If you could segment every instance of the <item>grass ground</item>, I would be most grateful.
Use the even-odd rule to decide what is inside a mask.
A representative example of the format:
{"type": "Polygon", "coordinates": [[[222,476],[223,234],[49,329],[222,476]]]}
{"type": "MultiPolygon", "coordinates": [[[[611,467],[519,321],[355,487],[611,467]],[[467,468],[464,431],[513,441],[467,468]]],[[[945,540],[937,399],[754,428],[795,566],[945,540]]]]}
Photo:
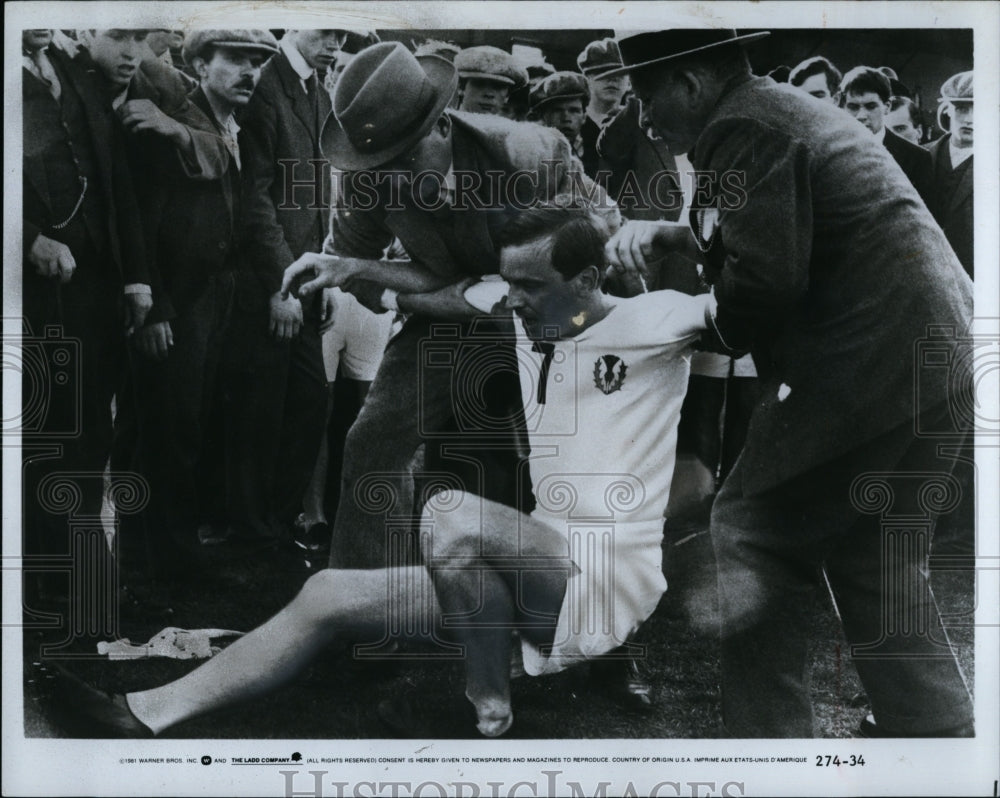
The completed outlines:
{"type": "MultiPolygon", "coordinates": [[[[586,665],[549,677],[514,681],[515,723],[510,736],[521,738],[710,738],[716,736],[719,722],[718,637],[714,566],[708,534],[695,528],[666,542],[664,568],[671,586],[656,612],[644,626],[637,641],[647,646],[642,663],[653,687],[657,708],[649,714],[626,713],[589,678],[586,665]]],[[[394,737],[374,711],[382,699],[410,696],[418,716],[417,736],[443,739],[475,736],[463,697],[460,662],[358,663],[344,648],[330,647],[293,683],[252,703],[178,725],[163,735],[168,738],[330,739],[394,737]]],[[[174,599],[175,627],[249,630],[266,619],[293,597],[309,572],[292,557],[267,557],[222,568],[217,583],[196,585],[174,599]]],[[[816,594],[811,651],[813,699],[820,737],[852,737],[868,707],[828,596],[816,594]]],[[[159,659],[119,662],[82,658],[68,665],[91,684],[121,692],[151,687],[178,677],[196,666],[196,662],[159,659]]],[[[974,604],[973,571],[934,571],[933,582],[942,611],[952,619],[950,633],[970,682],[974,674],[972,612],[974,604]]],[[[39,647],[52,639],[44,631],[24,631],[25,692],[25,733],[32,737],[61,737],[44,700],[44,683],[31,663],[40,661],[39,647]]],[[[165,623],[125,625],[122,633],[137,643],[147,641],[165,623]]],[[[427,654],[425,650],[409,649],[409,655],[427,654]]]]}

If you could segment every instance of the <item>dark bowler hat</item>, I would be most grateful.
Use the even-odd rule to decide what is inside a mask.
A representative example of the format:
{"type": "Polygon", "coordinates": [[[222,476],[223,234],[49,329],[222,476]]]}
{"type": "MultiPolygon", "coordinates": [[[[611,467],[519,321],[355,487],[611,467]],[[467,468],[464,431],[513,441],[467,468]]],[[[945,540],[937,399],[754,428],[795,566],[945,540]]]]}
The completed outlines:
{"type": "Polygon", "coordinates": [[[337,169],[348,171],[374,168],[386,163],[412,147],[428,133],[454,95],[458,80],[457,71],[447,59],[433,55],[416,57],[400,42],[384,42],[365,48],[348,65],[337,82],[333,100],[333,117],[327,120],[322,136],[323,152],[337,169]]]}
{"type": "Polygon", "coordinates": [[[605,76],[623,74],[637,70],[654,64],[725,45],[736,43],[744,44],[766,37],[770,32],[761,32],[739,35],[732,29],[672,29],[660,31],[636,34],[617,40],[624,67],[604,72],[605,76]]]}
{"type": "Polygon", "coordinates": [[[588,77],[594,78],[599,77],[612,70],[620,69],[623,65],[618,44],[614,39],[607,38],[589,43],[577,58],[577,65],[581,72],[588,77]]]}
{"type": "Polygon", "coordinates": [[[182,56],[185,63],[190,65],[193,59],[200,56],[207,47],[234,49],[258,52],[272,55],[278,51],[277,41],[269,31],[263,30],[233,29],[235,30],[208,29],[192,31],[187,35],[182,47],[182,56]]]}

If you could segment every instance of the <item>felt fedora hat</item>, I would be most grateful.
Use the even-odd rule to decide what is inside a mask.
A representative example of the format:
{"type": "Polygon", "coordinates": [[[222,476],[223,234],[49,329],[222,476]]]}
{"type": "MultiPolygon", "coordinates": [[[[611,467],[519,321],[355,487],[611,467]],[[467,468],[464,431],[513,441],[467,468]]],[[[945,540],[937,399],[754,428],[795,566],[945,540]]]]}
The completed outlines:
{"type": "Polygon", "coordinates": [[[671,29],[659,31],[638,33],[619,39],[618,44],[623,66],[606,72],[601,76],[608,76],[624,74],[658,63],[725,45],[749,43],[770,35],[767,31],[738,35],[734,29],[671,29]]]}
{"type": "Polygon", "coordinates": [[[407,151],[428,133],[454,95],[458,81],[457,70],[447,59],[433,55],[417,57],[399,42],[384,42],[365,48],[347,66],[337,83],[333,99],[333,112],[323,129],[322,148],[325,155],[336,168],[347,171],[376,168],[407,151]]]}

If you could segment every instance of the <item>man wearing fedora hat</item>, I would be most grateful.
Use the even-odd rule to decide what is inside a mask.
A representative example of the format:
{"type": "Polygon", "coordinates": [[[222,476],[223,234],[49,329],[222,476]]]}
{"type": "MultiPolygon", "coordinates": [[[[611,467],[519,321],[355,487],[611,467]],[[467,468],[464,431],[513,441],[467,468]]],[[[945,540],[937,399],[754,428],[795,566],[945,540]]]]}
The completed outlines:
{"type": "Polygon", "coordinates": [[[486,45],[466,48],[455,55],[454,63],[459,75],[458,89],[460,98],[459,110],[475,113],[502,115],[511,92],[527,84],[528,79],[526,70],[518,64],[510,53],[495,47],[486,45]]]}
{"type": "Polygon", "coordinates": [[[677,152],[687,152],[694,168],[715,176],[693,208],[688,225],[655,222],[629,223],[608,243],[607,256],[618,269],[640,271],[658,250],[684,251],[704,263],[719,306],[714,322],[728,351],[752,351],[761,383],[743,451],[714,501],[710,528],[717,561],[721,612],[723,717],[728,735],[740,737],[810,737],[815,733],[806,672],[810,601],[821,565],[827,576],[881,736],[964,736],[972,733],[972,702],[930,591],[919,535],[899,541],[882,528],[875,491],[893,514],[915,514],[932,529],[935,511],[923,493],[938,480],[953,490],[952,461],[937,456],[937,441],[917,432],[930,428],[960,443],[965,431],[941,426],[952,407],[972,399],[961,395],[967,352],[960,338],[972,318],[971,282],[920,197],[882,145],[842,111],[803,96],[799,89],[752,75],[743,45],[764,34],[738,35],[732,30],[670,30],[632,35],[618,43],[641,106],[641,118],[677,152]],[[940,337],[941,354],[961,370],[954,381],[937,380],[914,357],[930,329],[953,331],[940,337]],[[730,203],[720,185],[740,185],[743,199],[730,203]]]}
{"type": "MultiPolygon", "coordinates": [[[[422,366],[422,340],[431,334],[433,321],[456,320],[456,351],[481,353],[467,323],[478,311],[464,299],[465,288],[482,276],[498,273],[496,237],[512,210],[572,190],[575,178],[590,190],[597,190],[584,175],[571,173],[575,162],[566,140],[554,130],[497,117],[446,110],[458,82],[457,69],[445,59],[434,56],[415,57],[401,44],[388,42],[372,46],[359,53],[340,78],[334,98],[334,116],[324,134],[324,149],[335,166],[347,172],[324,252],[304,256],[285,272],[284,288],[305,296],[324,286],[340,285],[354,292],[367,282],[384,288],[382,306],[411,314],[399,334],[391,341],[359,417],[349,433],[345,447],[343,487],[335,524],[331,564],[373,568],[386,565],[393,517],[409,517],[413,503],[411,460],[422,441],[438,438],[454,422],[453,409],[483,403],[484,427],[462,427],[461,435],[498,438],[509,433],[509,408],[519,400],[503,366],[512,352],[492,339],[485,385],[458,385],[453,399],[451,370],[422,366]],[[386,483],[393,506],[373,506],[361,489],[375,473],[386,483]],[[382,260],[384,250],[397,237],[411,260],[382,260]]],[[[496,478],[471,488],[493,492],[515,472],[509,462],[496,478]]],[[[616,225],[617,211],[610,203],[606,210],[616,225]]]]}

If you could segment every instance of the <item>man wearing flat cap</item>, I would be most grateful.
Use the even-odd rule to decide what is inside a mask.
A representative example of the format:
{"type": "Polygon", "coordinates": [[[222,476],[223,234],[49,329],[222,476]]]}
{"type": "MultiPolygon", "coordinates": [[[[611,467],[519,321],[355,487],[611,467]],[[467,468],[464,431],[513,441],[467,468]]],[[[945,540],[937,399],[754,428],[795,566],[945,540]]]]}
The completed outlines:
{"type": "Polygon", "coordinates": [[[751,416],[745,447],[714,502],[710,528],[717,561],[721,619],[723,718],[727,733],[736,737],[811,737],[815,731],[806,673],[811,601],[820,567],[824,567],[874,715],[860,731],[881,736],[966,736],[973,733],[971,699],[931,595],[926,567],[926,538],[905,532],[901,541],[883,532],[880,513],[915,514],[932,530],[935,508],[926,505],[926,490],[954,490],[953,461],[937,456],[938,442],[962,443],[965,431],[946,425],[950,409],[972,399],[956,396],[965,379],[934,380],[934,369],[919,368],[919,352],[929,330],[952,331],[935,338],[936,355],[954,363],[969,362],[961,338],[972,317],[971,282],[918,194],[878,140],[840,110],[804,97],[797,88],[753,76],[743,45],[762,35],[723,30],[670,30],[625,37],[618,44],[641,106],[641,123],[654,128],[674,151],[687,153],[694,168],[718,176],[697,199],[688,224],[630,222],[608,243],[608,256],[616,268],[639,271],[660,250],[683,251],[703,263],[719,304],[713,323],[730,352],[751,351],[760,378],[760,397],[751,416]],[[917,434],[920,430],[943,430],[940,437],[917,434]]]}
{"type": "MultiPolygon", "coordinates": [[[[400,515],[409,518],[413,508],[411,461],[421,441],[439,439],[458,408],[476,406],[487,419],[484,428],[461,427],[459,433],[504,436],[508,422],[488,426],[507,412],[492,403],[520,402],[517,384],[510,382],[508,347],[477,348],[468,323],[479,307],[465,301],[465,290],[482,276],[498,274],[497,236],[512,206],[528,205],[569,189],[574,158],[564,137],[541,126],[446,109],[459,79],[456,68],[437,56],[414,57],[402,44],[377,43],[359,53],[341,76],[334,98],[334,117],[324,133],[324,148],[335,167],[348,171],[323,253],[303,257],[286,272],[284,285],[304,296],[322,287],[371,279],[384,288],[383,306],[410,314],[400,333],[393,337],[356,423],[349,432],[345,448],[343,488],[335,524],[331,563],[341,567],[381,567],[389,564],[389,533],[400,515]],[[458,397],[452,398],[452,374],[462,366],[423,367],[423,340],[431,333],[433,322],[451,320],[456,336],[448,346],[486,358],[483,385],[457,384],[458,397]],[[411,261],[384,261],[381,254],[397,236],[411,261]],[[392,501],[372,504],[370,493],[374,478],[392,501]]],[[[472,485],[476,493],[496,489],[497,484],[472,485]]]]}
{"type": "Polygon", "coordinates": [[[538,119],[546,126],[559,130],[570,144],[575,155],[580,159],[586,174],[592,178],[596,175],[599,163],[595,135],[588,148],[581,132],[586,119],[585,110],[589,104],[590,94],[587,80],[578,73],[565,71],[555,73],[544,79],[532,90],[530,97],[530,108],[533,117],[538,119]]]}
{"type": "Polygon", "coordinates": [[[458,88],[460,99],[459,110],[475,113],[502,115],[511,92],[527,84],[527,73],[516,62],[510,53],[492,46],[477,46],[464,49],[455,55],[454,62],[459,78],[458,88]]]}
{"type": "Polygon", "coordinates": [[[628,88],[628,77],[621,73],[608,74],[622,66],[621,59],[617,43],[614,39],[607,38],[589,43],[577,58],[577,66],[588,82],[589,88],[589,102],[586,108],[587,121],[583,125],[582,133],[586,147],[596,147],[597,138],[603,126],[620,111],[623,98],[628,88]]]}
{"type": "Polygon", "coordinates": [[[274,545],[289,538],[307,486],[325,425],[327,392],[320,330],[330,315],[323,296],[307,304],[294,297],[282,298],[279,292],[283,270],[303,253],[320,250],[329,220],[329,169],[320,144],[320,134],[332,106],[322,77],[332,66],[348,33],[342,29],[286,30],[274,57],[262,69],[259,85],[249,103],[238,114],[245,191],[249,268],[238,275],[235,304],[226,349],[227,482],[232,488],[226,500],[227,533],[252,545],[274,545]]]}
{"type": "Polygon", "coordinates": [[[932,158],[932,167],[935,190],[929,206],[971,279],[974,275],[973,238],[973,147],[974,130],[973,115],[973,72],[967,71],[952,76],[942,85],[938,109],[939,124],[944,128],[946,119],[948,134],[927,146],[932,158]]]}
{"type": "MultiPolygon", "coordinates": [[[[144,573],[169,583],[199,568],[199,486],[196,468],[204,449],[212,399],[219,388],[224,344],[232,309],[237,271],[245,264],[245,209],[241,181],[242,166],[235,112],[249,103],[260,78],[262,66],[277,50],[277,43],[268,31],[211,29],[191,32],[183,42],[183,57],[200,80],[187,107],[175,119],[200,135],[193,139],[203,168],[196,171],[180,169],[170,160],[153,163],[138,191],[147,249],[160,279],[153,292],[153,307],[136,336],[140,356],[133,363],[138,441],[134,468],[148,480],[150,501],[144,511],[145,553],[129,540],[133,557],[149,556],[144,573]],[[217,145],[198,146],[204,137],[223,145],[220,152],[217,145]]],[[[137,569],[135,561],[130,563],[130,577],[137,569]]]]}

